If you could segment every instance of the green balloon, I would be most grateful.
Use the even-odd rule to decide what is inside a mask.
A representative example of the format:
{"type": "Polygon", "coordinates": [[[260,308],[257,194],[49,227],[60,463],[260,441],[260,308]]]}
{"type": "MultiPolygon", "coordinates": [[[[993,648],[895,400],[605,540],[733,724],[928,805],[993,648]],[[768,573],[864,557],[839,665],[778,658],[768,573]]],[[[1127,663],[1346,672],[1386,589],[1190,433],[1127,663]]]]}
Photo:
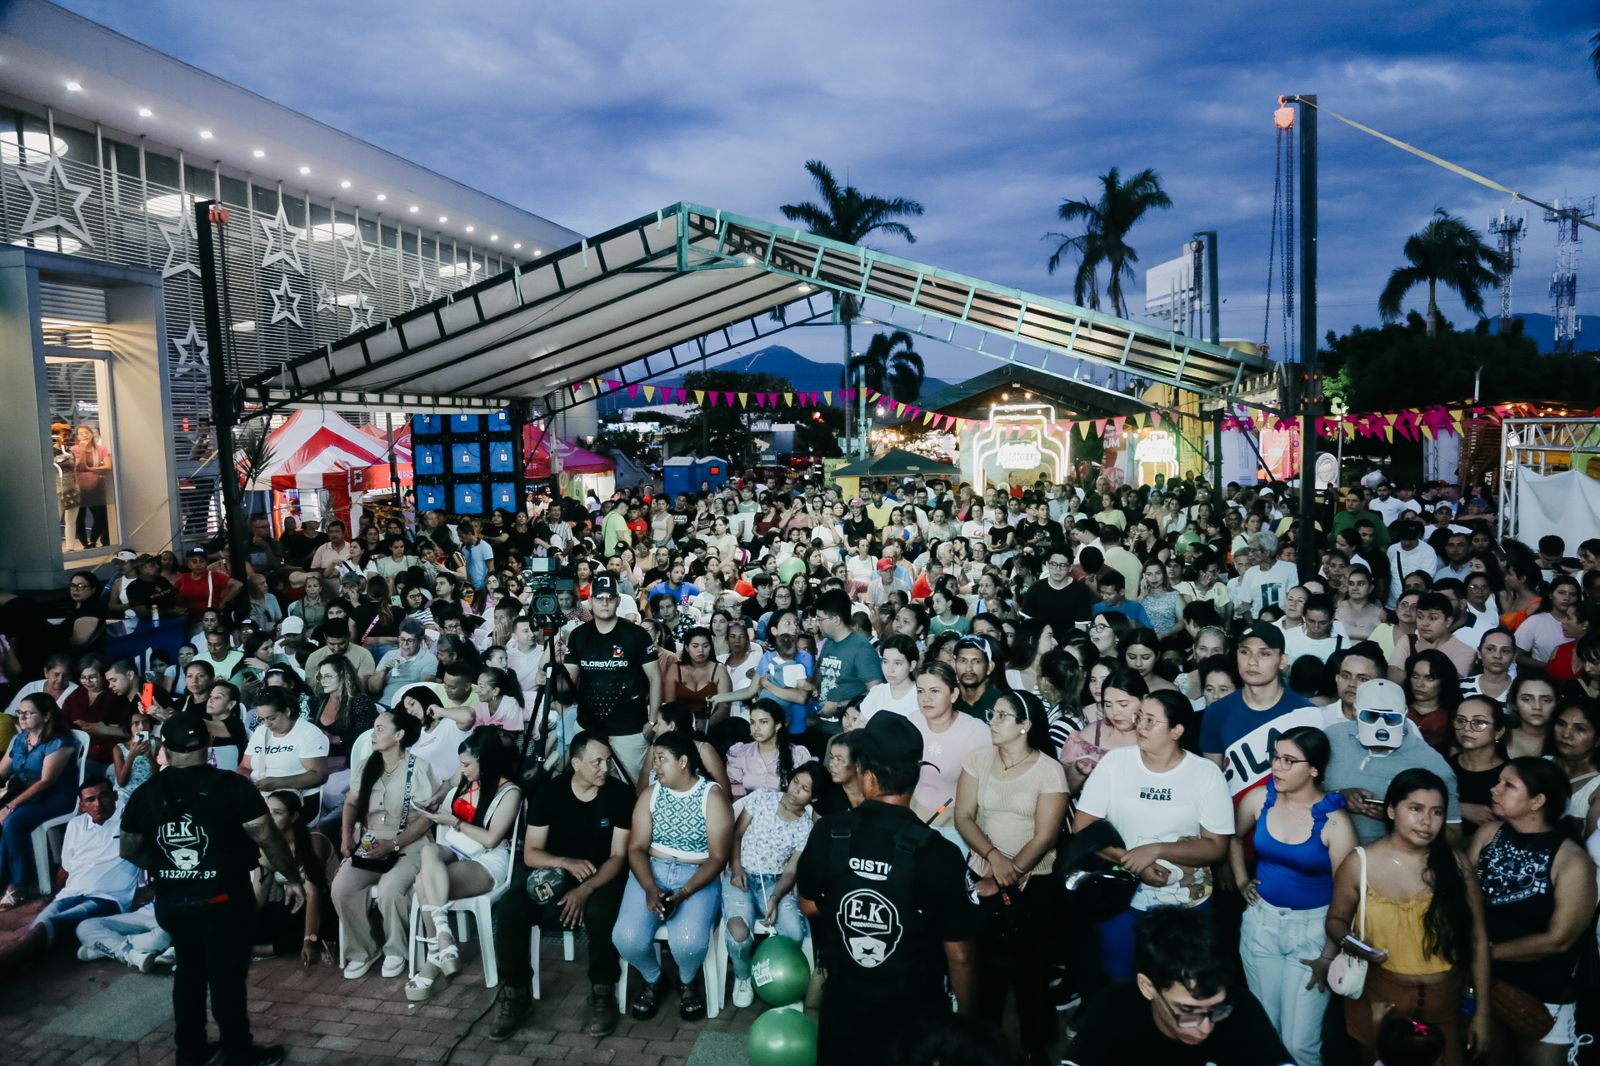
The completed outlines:
{"type": "Polygon", "coordinates": [[[780,1008],[766,1011],[757,1018],[750,1031],[748,1041],[748,1058],[751,1066],[815,1066],[817,1055],[817,1025],[800,1010],[780,1008]]]}
{"type": "Polygon", "coordinates": [[[774,1007],[781,1007],[803,1000],[809,987],[810,968],[799,944],[789,938],[774,935],[767,938],[754,952],[751,973],[754,989],[765,1002],[774,1007]]]}

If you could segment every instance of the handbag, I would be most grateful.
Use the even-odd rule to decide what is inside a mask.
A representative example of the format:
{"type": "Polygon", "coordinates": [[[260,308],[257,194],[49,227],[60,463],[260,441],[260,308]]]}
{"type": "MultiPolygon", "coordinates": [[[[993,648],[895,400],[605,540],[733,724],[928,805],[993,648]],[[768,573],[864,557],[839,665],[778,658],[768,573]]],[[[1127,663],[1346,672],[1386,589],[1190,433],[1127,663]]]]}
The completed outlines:
{"type": "MultiPolygon", "coordinates": [[[[1363,993],[1369,965],[1368,960],[1341,950],[1330,963],[1327,975],[1327,984],[1331,991],[1351,999],[1359,999],[1363,993]]],[[[1364,849],[1358,846],[1355,850],[1359,857],[1361,874],[1356,922],[1356,936],[1364,939],[1367,890],[1367,859],[1364,849]]]]}
{"type": "MultiPolygon", "coordinates": [[[[361,854],[361,849],[368,846],[365,837],[351,858],[351,865],[357,869],[381,874],[386,873],[397,865],[401,854],[397,849],[382,857],[372,857],[361,854]]],[[[412,773],[415,760],[414,756],[407,753],[405,771],[404,792],[399,826],[395,838],[403,835],[411,806],[412,784],[412,773]]]]}
{"type": "Polygon", "coordinates": [[[1509,1028],[1519,1039],[1530,1041],[1540,1040],[1549,1033],[1556,1021],[1542,1000],[1521,988],[1503,981],[1496,981],[1491,984],[1490,997],[1490,1008],[1493,1019],[1509,1028]]]}

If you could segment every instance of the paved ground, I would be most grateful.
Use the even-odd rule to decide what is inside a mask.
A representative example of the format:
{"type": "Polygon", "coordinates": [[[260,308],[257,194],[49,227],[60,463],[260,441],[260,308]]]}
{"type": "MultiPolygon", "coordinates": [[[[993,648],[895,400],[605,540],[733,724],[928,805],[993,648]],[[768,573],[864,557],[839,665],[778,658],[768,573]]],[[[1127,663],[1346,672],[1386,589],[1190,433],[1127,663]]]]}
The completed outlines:
{"type": "MultiPolygon", "coordinates": [[[[360,981],[347,982],[333,964],[304,969],[297,961],[271,960],[252,965],[251,1005],[257,1042],[287,1044],[293,1063],[351,1064],[448,1061],[461,1066],[521,1066],[528,1063],[611,1063],[617,1066],[720,1066],[744,1061],[744,1036],[759,1010],[726,1008],[717,1019],[686,1025],[677,1018],[675,997],[648,1023],[624,1018],[614,1036],[598,1041],[579,1032],[587,1009],[581,945],[576,964],[562,961],[559,937],[544,939],[542,1000],[517,1037],[499,1044],[486,1039],[493,992],[484,988],[475,953],[449,989],[428,1004],[409,1004],[402,994],[403,979],[384,980],[375,969],[360,981]]],[[[155,1066],[172,1062],[170,977],[142,975],[109,960],[82,964],[65,948],[24,974],[0,974],[0,1061],[8,1065],[155,1066]]],[[[27,925],[39,904],[0,914],[0,939],[27,925]]]]}

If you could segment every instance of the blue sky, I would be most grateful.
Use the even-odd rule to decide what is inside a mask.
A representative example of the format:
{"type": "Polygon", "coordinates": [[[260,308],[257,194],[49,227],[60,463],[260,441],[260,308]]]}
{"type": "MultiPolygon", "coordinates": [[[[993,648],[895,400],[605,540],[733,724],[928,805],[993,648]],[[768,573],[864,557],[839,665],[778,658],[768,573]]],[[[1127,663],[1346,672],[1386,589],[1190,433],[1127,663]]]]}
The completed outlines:
{"type": "MultiPolygon", "coordinates": [[[[595,232],[682,198],[778,221],[777,205],[813,195],[802,162],[818,157],[867,192],[914,197],[925,205],[914,248],[889,237],[875,243],[886,251],[1032,291],[1070,299],[1070,271],[1045,273],[1059,201],[1091,194],[1107,167],[1157,169],[1176,205],[1137,227],[1132,240],[1146,266],[1175,256],[1194,230],[1220,232],[1224,336],[1261,340],[1273,174],[1272,107],[1279,92],[1317,92],[1325,105],[1542,198],[1600,194],[1600,87],[1587,60],[1587,39],[1600,25],[1592,3],[1346,0],[1312,9],[1270,3],[918,2],[767,4],[686,0],[670,5],[605,2],[277,2],[268,5],[192,0],[66,0],[66,6],[173,55],[579,231],[595,232]]],[[[1322,130],[1319,322],[1324,330],[1376,324],[1376,297],[1407,238],[1440,206],[1481,228],[1508,200],[1324,118],[1322,130]]],[[[1547,312],[1554,236],[1534,211],[1516,280],[1516,310],[1547,312]]],[[[972,371],[971,357],[919,342],[933,374],[959,379],[972,371]]],[[[1600,309],[1600,240],[1589,240],[1589,273],[1580,275],[1580,312],[1600,309]]],[[[823,356],[839,351],[833,331],[791,331],[795,348],[823,356]]],[[[1465,323],[1460,303],[1448,298],[1444,313],[1465,323]]],[[[1142,311],[1143,273],[1128,289],[1142,311]]]]}

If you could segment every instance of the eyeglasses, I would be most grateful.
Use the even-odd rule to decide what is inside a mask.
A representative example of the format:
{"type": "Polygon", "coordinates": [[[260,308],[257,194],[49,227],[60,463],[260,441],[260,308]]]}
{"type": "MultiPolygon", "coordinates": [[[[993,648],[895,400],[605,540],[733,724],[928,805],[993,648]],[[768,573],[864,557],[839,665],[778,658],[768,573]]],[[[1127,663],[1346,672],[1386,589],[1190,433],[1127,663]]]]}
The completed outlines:
{"type": "Polygon", "coordinates": [[[1282,754],[1273,754],[1271,761],[1273,765],[1287,769],[1291,769],[1296,765],[1309,762],[1308,759],[1294,757],[1282,754]]]}
{"type": "Polygon", "coordinates": [[[1489,730],[1495,724],[1491,721],[1486,719],[1472,719],[1458,716],[1453,719],[1453,728],[1479,733],[1489,730]]]}
{"type": "Polygon", "coordinates": [[[1405,712],[1362,709],[1357,712],[1358,721],[1364,724],[1376,724],[1380,723],[1395,727],[1402,725],[1405,719],[1405,712]]]}
{"type": "Polygon", "coordinates": [[[1109,623],[1102,620],[1097,620],[1090,625],[1091,630],[1109,630],[1112,628],[1109,623]]]}
{"type": "Polygon", "coordinates": [[[1226,1020],[1233,1011],[1232,1005],[1226,1002],[1221,1003],[1208,1009],[1180,1008],[1174,1005],[1164,993],[1157,991],[1157,997],[1171,1014],[1177,1027],[1181,1029],[1195,1029],[1208,1022],[1214,1025],[1226,1020]]]}
{"type": "Polygon", "coordinates": [[[985,721],[992,723],[998,720],[1004,720],[1008,719],[1021,723],[1024,719],[1011,710],[999,710],[991,709],[985,712],[985,721]]]}
{"type": "Polygon", "coordinates": [[[79,581],[69,582],[69,588],[73,589],[84,590],[90,589],[92,586],[85,582],[79,581]]]}

